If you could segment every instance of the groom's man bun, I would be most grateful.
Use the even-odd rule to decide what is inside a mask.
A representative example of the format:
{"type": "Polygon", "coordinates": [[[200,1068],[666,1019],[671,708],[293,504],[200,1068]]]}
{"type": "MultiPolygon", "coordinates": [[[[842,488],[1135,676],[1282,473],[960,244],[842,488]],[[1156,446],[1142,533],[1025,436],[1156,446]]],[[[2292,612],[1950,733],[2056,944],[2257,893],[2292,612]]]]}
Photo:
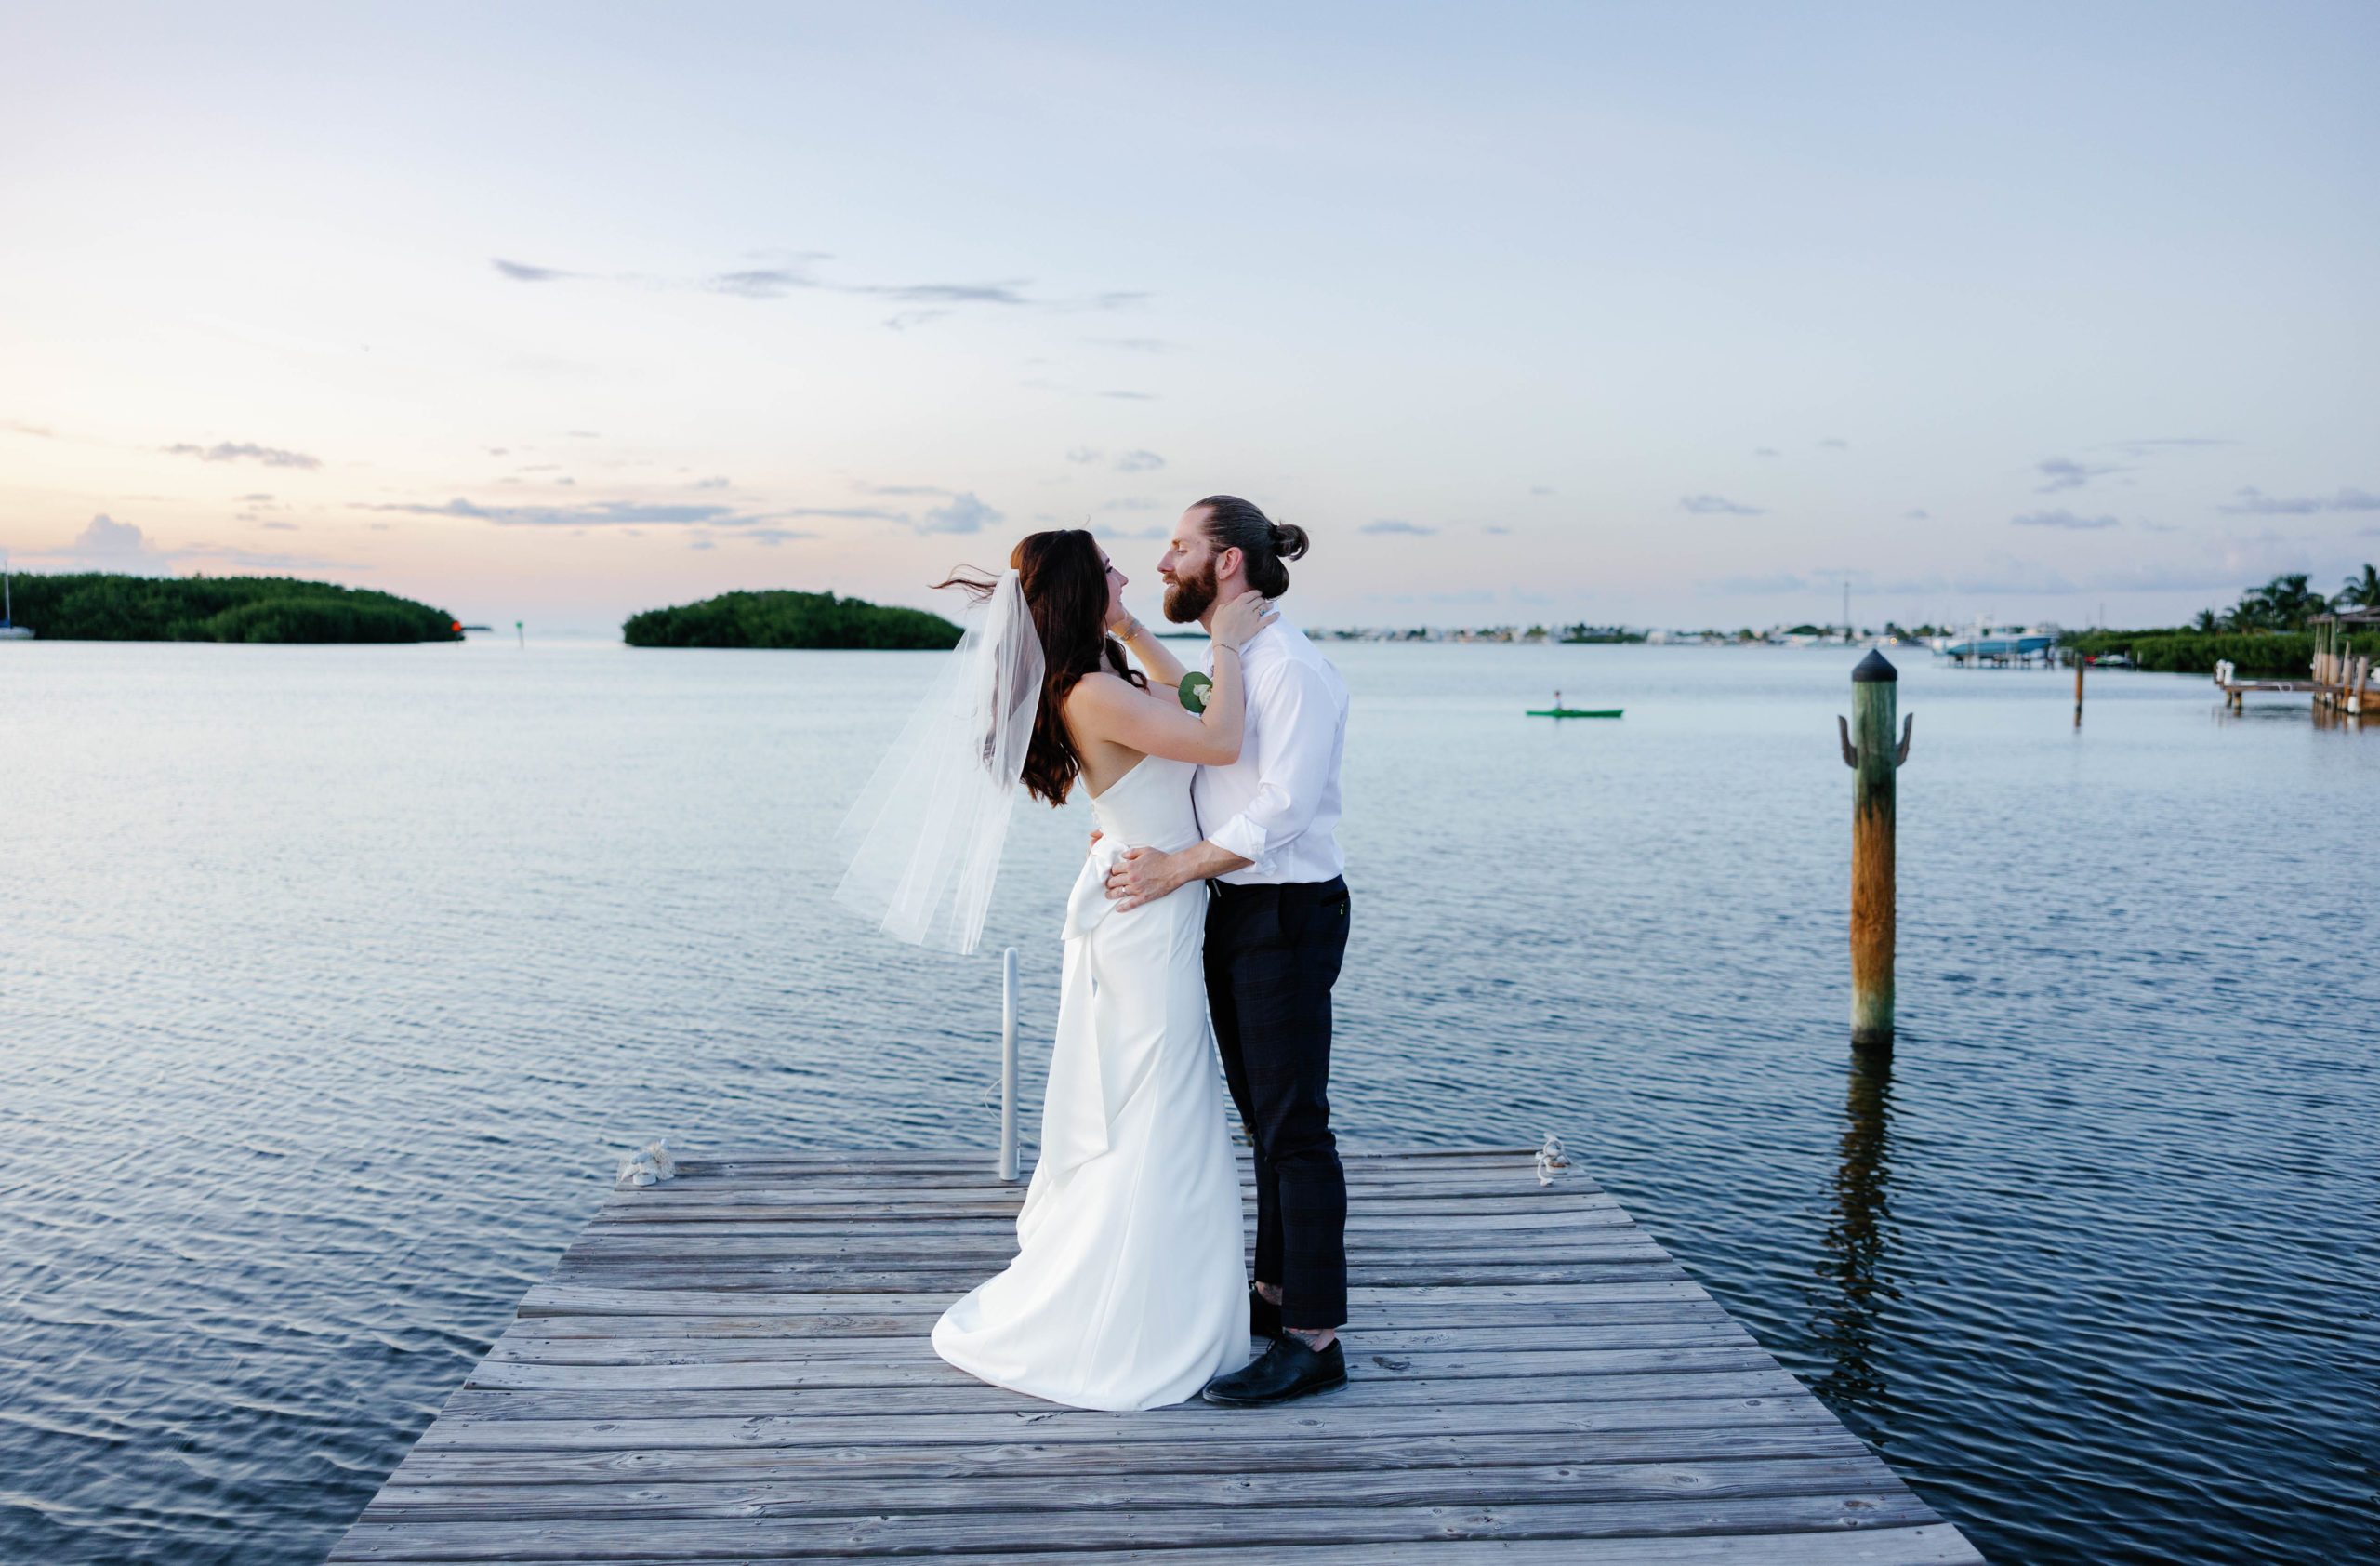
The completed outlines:
{"type": "Polygon", "coordinates": [[[1252,589],[1271,599],[1286,594],[1290,579],[1285,562],[1302,558],[1309,548],[1308,534],[1300,526],[1274,523],[1256,505],[1234,496],[1217,495],[1201,499],[1193,509],[1205,509],[1209,539],[1216,550],[1239,548],[1246,563],[1246,578],[1252,589]]]}

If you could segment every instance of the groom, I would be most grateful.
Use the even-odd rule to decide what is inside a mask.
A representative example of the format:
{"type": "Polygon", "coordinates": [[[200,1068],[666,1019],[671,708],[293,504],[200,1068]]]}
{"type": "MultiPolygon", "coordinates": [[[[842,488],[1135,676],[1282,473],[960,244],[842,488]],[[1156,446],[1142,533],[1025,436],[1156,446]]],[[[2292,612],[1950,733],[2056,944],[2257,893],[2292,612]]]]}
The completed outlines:
{"type": "MultiPolygon", "coordinates": [[[[1250,1329],[1274,1343],[1253,1364],[1210,1382],[1203,1395],[1217,1404],[1256,1407],[1344,1385],[1344,1356],[1335,1332],[1346,1320],[1345,1184],[1328,1118],[1332,989],[1343,958],[1351,909],[1336,837],[1348,697],[1342,678],[1299,630],[1277,620],[1244,646],[1248,723],[1238,762],[1198,769],[1192,792],[1204,841],[1172,855],[1144,847],[1125,853],[1108,878],[1107,896],[1128,909],[1203,879],[1210,889],[1204,944],[1209,1002],[1227,1082],[1252,1145],[1259,1212],[1250,1329]]],[[[1276,600],[1289,586],[1285,561],[1302,558],[1309,544],[1302,528],[1276,524],[1246,499],[1214,495],[1186,510],[1159,564],[1169,620],[1210,624],[1215,606],[1250,590],[1276,600]]]]}

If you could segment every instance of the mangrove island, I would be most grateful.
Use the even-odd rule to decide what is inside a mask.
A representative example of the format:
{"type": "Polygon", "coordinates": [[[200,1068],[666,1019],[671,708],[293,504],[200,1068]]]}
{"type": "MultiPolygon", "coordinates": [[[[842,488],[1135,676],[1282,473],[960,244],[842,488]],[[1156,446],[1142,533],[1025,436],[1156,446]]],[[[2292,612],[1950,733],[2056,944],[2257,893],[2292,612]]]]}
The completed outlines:
{"type": "Polygon", "coordinates": [[[961,628],[931,612],[876,604],[834,594],[780,591],[733,591],[688,604],[646,611],[629,617],[623,626],[624,638],[631,646],[790,649],[945,650],[957,644],[961,628]]]}
{"type": "Polygon", "coordinates": [[[382,591],[286,577],[148,577],[112,573],[17,574],[12,581],[13,620],[44,640],[161,641],[304,644],[395,644],[463,640],[462,629],[449,612],[382,591]]]}

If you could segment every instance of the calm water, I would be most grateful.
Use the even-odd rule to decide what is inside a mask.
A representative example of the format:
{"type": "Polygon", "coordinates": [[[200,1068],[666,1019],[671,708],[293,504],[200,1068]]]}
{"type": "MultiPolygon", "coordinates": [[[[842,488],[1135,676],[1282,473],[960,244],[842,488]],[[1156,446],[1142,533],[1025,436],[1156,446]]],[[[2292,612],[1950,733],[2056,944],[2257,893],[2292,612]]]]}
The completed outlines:
{"type": "MultiPolygon", "coordinates": [[[[1343,1135],[1363,1143],[1532,1142],[1549,1129],[1920,1491],[2000,1562],[2370,1559],[2373,1535],[2375,1136],[2373,805],[2380,800],[2380,735],[2316,730],[2301,709],[2222,718],[2202,680],[2096,677],[2080,737],[2061,675],[1946,671],[1907,650],[1901,697],[1918,726],[1901,792],[1900,1047],[1889,1071],[1858,1067],[1844,1043],[1848,777],[1835,751],[1852,655],[1839,650],[1345,646],[1334,650],[1354,689],[1345,835],[1355,900],[1335,1095],[1343,1135]],[[1518,715],[1555,688],[1627,718],[1560,725],[1518,715]]],[[[611,645],[321,649],[33,644],[0,648],[0,1559],[53,1562],[312,1562],[333,1543],[602,1197],[621,1148],[665,1131],[695,1147],[983,1147],[992,1134],[998,947],[1024,949],[1031,1029],[1051,1026],[1060,914],[1085,816],[1023,807],[984,956],[929,958],[854,931],[828,905],[832,827],[929,670],[918,655],[640,653],[611,645]]]]}

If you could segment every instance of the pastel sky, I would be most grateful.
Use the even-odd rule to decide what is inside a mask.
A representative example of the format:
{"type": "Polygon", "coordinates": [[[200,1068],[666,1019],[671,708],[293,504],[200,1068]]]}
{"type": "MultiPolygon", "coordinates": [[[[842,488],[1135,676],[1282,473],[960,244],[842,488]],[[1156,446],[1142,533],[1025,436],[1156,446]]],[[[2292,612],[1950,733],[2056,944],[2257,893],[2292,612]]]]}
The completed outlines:
{"type": "Polygon", "coordinates": [[[1291,604],[1309,625],[1603,621],[1724,627],[1838,617],[1844,581],[1863,624],[1976,617],[2164,624],[2284,569],[2328,588],[2380,549],[2379,7],[2352,5],[1851,7],[442,5],[399,6],[14,4],[0,14],[0,540],[19,567],[293,572],[417,595],[469,618],[606,631],[629,611],[745,586],[826,589],[915,604],[954,563],[995,564],[1024,531],[1091,524],[1143,585],[1182,505],[1210,491],[1239,492],[1315,534],[1291,604]]]}

